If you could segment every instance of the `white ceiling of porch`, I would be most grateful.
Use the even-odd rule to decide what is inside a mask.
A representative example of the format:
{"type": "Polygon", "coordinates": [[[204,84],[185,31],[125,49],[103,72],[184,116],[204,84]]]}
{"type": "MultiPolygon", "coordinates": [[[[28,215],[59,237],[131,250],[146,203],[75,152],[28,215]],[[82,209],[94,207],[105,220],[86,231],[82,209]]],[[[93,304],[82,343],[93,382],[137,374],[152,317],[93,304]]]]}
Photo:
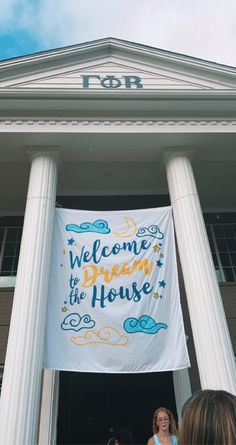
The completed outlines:
{"type": "Polygon", "coordinates": [[[236,186],[236,134],[113,134],[44,134],[8,133],[2,138],[0,154],[0,203],[1,215],[22,213],[24,210],[30,166],[29,153],[34,148],[49,147],[58,151],[60,160],[58,184],[58,195],[117,195],[168,194],[163,155],[166,149],[173,147],[184,148],[191,151],[193,156],[193,166],[203,208],[212,211],[231,211],[236,210],[235,190],[236,186]]]}

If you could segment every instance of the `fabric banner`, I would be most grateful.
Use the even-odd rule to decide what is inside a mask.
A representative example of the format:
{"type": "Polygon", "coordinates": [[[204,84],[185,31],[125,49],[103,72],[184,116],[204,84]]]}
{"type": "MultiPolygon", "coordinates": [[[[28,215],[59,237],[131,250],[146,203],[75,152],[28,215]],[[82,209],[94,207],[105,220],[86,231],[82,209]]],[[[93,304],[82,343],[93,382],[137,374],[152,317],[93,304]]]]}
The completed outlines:
{"type": "Polygon", "coordinates": [[[176,370],[190,366],[189,362],[180,303],[177,273],[174,234],[171,207],[150,209],[103,212],[56,209],[51,265],[45,343],[45,368],[86,372],[113,373],[134,373],[176,370]]]}

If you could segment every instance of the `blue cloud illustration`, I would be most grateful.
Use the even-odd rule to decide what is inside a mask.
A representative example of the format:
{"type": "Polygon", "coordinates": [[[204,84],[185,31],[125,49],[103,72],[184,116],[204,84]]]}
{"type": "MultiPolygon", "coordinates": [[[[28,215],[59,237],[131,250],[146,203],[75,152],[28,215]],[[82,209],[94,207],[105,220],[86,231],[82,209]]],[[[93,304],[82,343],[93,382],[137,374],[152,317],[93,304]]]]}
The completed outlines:
{"type": "Polygon", "coordinates": [[[97,220],[92,223],[90,222],[85,222],[80,224],[80,227],[76,224],[70,224],[66,225],[66,230],[68,231],[72,231],[78,233],[93,232],[102,234],[106,234],[110,233],[111,230],[109,229],[107,221],[103,220],[97,220]]]}
{"type": "Polygon", "coordinates": [[[123,326],[126,332],[131,334],[135,333],[156,334],[160,329],[167,329],[167,324],[163,323],[156,323],[154,319],[147,315],[143,315],[138,319],[131,317],[125,320],[123,326]]]}
{"type": "Polygon", "coordinates": [[[136,235],[136,236],[140,237],[149,236],[156,238],[160,240],[164,238],[164,234],[162,233],[157,225],[151,225],[148,227],[143,227],[139,229],[136,235]]]}
{"type": "Polygon", "coordinates": [[[62,330],[72,330],[76,332],[78,332],[83,329],[90,329],[94,327],[96,323],[95,322],[95,321],[91,319],[90,315],[86,314],[86,315],[81,316],[77,313],[73,313],[66,316],[61,325],[62,330]]]}

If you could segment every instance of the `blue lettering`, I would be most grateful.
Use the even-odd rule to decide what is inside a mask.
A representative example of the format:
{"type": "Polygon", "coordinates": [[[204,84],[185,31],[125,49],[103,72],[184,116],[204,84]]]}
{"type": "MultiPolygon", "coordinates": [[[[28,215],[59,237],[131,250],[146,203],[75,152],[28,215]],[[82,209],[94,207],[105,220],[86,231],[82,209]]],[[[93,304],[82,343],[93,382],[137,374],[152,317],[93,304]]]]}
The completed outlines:
{"type": "Polygon", "coordinates": [[[101,86],[105,88],[119,88],[121,86],[121,82],[116,76],[112,75],[107,75],[106,77],[101,80],[101,86]]]}
{"type": "Polygon", "coordinates": [[[82,300],[86,297],[86,293],[84,292],[79,292],[79,289],[77,288],[71,290],[69,295],[70,305],[79,304],[81,300],[82,300]]]}
{"type": "Polygon", "coordinates": [[[132,85],[135,85],[137,89],[138,88],[143,88],[143,86],[141,82],[141,78],[138,76],[122,76],[125,80],[125,84],[126,88],[132,88],[132,85]]]}
{"type": "Polygon", "coordinates": [[[108,293],[107,298],[110,303],[114,301],[117,295],[117,293],[115,289],[113,288],[112,287],[108,293]]]}
{"type": "Polygon", "coordinates": [[[70,264],[71,270],[72,268],[72,271],[77,263],[77,267],[81,267],[82,263],[82,258],[84,254],[84,252],[85,246],[83,246],[81,250],[81,252],[80,257],[76,256],[75,257],[74,259],[73,256],[73,252],[71,251],[69,251],[70,264]]]}
{"type": "Polygon", "coordinates": [[[70,288],[73,289],[74,289],[74,288],[77,284],[79,282],[79,278],[75,277],[75,279],[71,273],[71,275],[69,281],[70,288]]]}
{"type": "Polygon", "coordinates": [[[123,242],[123,244],[116,243],[110,248],[107,246],[102,247],[101,252],[100,250],[101,242],[98,238],[93,244],[92,250],[91,254],[89,251],[85,251],[85,246],[82,247],[80,254],[80,256],[73,256],[73,251],[69,251],[70,263],[71,269],[75,268],[76,264],[79,269],[83,263],[87,263],[92,261],[94,264],[98,264],[102,258],[107,258],[113,255],[117,255],[121,250],[131,252],[137,257],[141,251],[146,250],[150,247],[151,243],[146,240],[142,240],[139,244],[135,239],[131,242],[123,242]]]}
{"type": "Polygon", "coordinates": [[[83,83],[83,88],[89,88],[90,84],[89,86],[89,81],[91,78],[95,78],[99,80],[100,82],[100,76],[96,75],[82,75],[83,83]]]}
{"type": "Polygon", "coordinates": [[[100,290],[96,284],[93,287],[91,306],[92,305],[93,309],[99,302],[100,308],[106,308],[106,302],[112,303],[118,297],[123,300],[126,299],[129,301],[133,300],[134,302],[138,302],[142,299],[142,294],[147,295],[152,292],[153,288],[148,282],[144,283],[142,287],[139,289],[136,282],[132,282],[131,289],[125,288],[122,286],[117,290],[113,288],[106,291],[105,285],[101,285],[100,290]]]}

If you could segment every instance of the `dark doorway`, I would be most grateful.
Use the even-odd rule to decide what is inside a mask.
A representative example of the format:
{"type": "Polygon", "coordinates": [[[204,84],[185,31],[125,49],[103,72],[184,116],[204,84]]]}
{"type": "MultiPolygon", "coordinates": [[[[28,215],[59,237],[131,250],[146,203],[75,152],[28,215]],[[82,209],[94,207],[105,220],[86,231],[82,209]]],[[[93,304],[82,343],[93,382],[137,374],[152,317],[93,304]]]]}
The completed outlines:
{"type": "Polygon", "coordinates": [[[161,406],[167,406],[176,417],[176,410],[172,376],[172,372],[140,374],[96,374],[69,372],[60,372],[60,385],[57,444],[95,444],[101,444],[106,445],[108,438],[121,428],[128,428],[133,431],[136,444],[146,444],[148,439],[152,434],[152,419],[155,409],[161,406]]]}

